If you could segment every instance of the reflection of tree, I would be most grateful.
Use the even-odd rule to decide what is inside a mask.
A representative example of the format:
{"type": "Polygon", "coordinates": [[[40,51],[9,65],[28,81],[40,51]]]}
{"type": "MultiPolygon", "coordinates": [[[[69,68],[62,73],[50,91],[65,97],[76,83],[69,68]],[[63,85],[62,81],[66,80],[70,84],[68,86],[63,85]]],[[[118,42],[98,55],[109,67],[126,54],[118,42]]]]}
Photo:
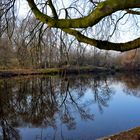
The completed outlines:
{"type": "Polygon", "coordinates": [[[115,78],[122,83],[124,88],[124,92],[130,95],[137,96],[135,97],[140,97],[140,75],[138,74],[129,74],[129,77],[127,73],[126,75],[122,74],[124,75],[120,75],[115,78]]]}
{"type": "Polygon", "coordinates": [[[17,130],[16,130],[5,120],[1,120],[0,123],[2,131],[2,136],[3,134],[2,138],[3,136],[3,140],[11,140],[12,139],[19,140],[20,138],[17,130]]]}
{"type": "Polygon", "coordinates": [[[87,88],[93,88],[94,95],[91,100],[92,102],[94,97],[94,101],[98,104],[101,110],[103,106],[107,106],[107,103],[112,95],[106,79],[84,78],[77,78],[69,77],[60,79],[56,78],[48,77],[33,77],[32,79],[28,78],[22,79],[1,80],[0,86],[1,90],[0,89],[1,101],[3,98],[3,102],[0,102],[3,105],[0,105],[4,113],[0,113],[1,121],[5,120],[6,123],[1,123],[1,127],[4,127],[4,124],[6,124],[7,128],[11,128],[12,132],[17,132],[13,127],[17,127],[29,123],[33,126],[41,126],[46,127],[50,126],[57,130],[57,122],[58,118],[68,129],[76,129],[76,121],[75,112],[78,113],[78,117],[79,117],[83,120],[93,120],[93,116],[88,108],[89,102],[81,102],[85,95],[87,88]]]}
{"type": "Polygon", "coordinates": [[[11,140],[11,139],[15,140],[19,140],[20,138],[17,130],[15,129],[14,128],[12,125],[14,114],[14,112],[11,116],[11,114],[13,110],[14,109],[10,108],[10,95],[9,95],[7,82],[3,81],[4,82],[0,81],[0,124],[2,137],[1,135],[0,138],[1,136],[3,140],[11,140]],[[8,120],[6,119],[7,117],[8,119],[8,120]]]}
{"type": "Polygon", "coordinates": [[[140,97],[140,83],[139,85],[140,81],[140,76],[136,74],[134,74],[130,76],[126,76],[126,75],[122,77],[122,80],[124,84],[124,89],[125,93],[138,97],[140,97]]]}
{"type": "Polygon", "coordinates": [[[104,79],[101,80],[100,78],[102,77],[97,77],[95,78],[94,79],[91,86],[92,88],[92,89],[94,96],[94,102],[98,104],[99,109],[102,113],[103,109],[103,107],[107,107],[108,105],[108,101],[110,100],[113,93],[108,84],[108,82],[105,76],[104,79]]]}

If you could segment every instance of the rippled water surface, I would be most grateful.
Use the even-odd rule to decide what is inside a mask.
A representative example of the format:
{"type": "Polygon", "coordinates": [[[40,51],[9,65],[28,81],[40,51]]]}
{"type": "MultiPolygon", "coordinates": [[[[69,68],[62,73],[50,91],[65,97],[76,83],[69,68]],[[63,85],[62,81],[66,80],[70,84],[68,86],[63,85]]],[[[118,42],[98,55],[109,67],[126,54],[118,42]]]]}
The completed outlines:
{"type": "Polygon", "coordinates": [[[91,75],[62,77],[48,77],[42,76],[14,78],[8,79],[0,79],[0,140],[15,140],[13,139],[22,140],[93,140],[113,134],[128,129],[138,126],[140,126],[140,75],[133,75],[135,74],[129,75],[124,75],[102,76],[104,75],[95,76],[91,75]]]}

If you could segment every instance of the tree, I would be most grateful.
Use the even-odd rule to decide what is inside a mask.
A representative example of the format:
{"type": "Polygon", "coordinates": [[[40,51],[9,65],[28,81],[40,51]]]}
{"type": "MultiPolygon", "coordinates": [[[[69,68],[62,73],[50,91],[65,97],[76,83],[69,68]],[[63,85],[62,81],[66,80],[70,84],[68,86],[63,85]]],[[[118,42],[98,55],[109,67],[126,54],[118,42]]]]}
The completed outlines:
{"type": "MultiPolygon", "coordinates": [[[[80,42],[86,43],[96,47],[100,49],[109,50],[121,51],[122,52],[134,49],[139,48],[140,42],[140,37],[134,39],[127,42],[119,42],[119,43],[112,40],[112,36],[117,32],[119,32],[118,25],[120,20],[124,20],[126,22],[131,21],[133,17],[134,18],[139,18],[140,12],[139,10],[140,6],[140,0],[85,0],[79,0],[65,1],[65,3],[61,0],[54,1],[50,0],[26,0],[31,9],[32,12],[38,20],[44,24],[47,24],[48,27],[57,28],[58,28],[67,33],[73,36],[80,42]],[[93,33],[91,32],[96,32],[94,35],[89,33],[93,33]],[[119,16],[119,12],[121,13],[119,16]]],[[[12,1],[5,0],[2,7],[6,9],[5,13],[9,12],[9,9],[14,5],[16,0],[10,0],[12,1]],[[8,4],[9,8],[5,8],[6,4],[7,6],[8,4]]],[[[138,19],[135,24],[137,25],[138,19]]]]}
{"type": "Polygon", "coordinates": [[[0,38],[1,38],[3,33],[6,32],[7,32],[7,34],[10,38],[12,35],[14,30],[16,15],[15,16],[16,10],[16,0],[9,0],[11,1],[7,0],[0,0],[0,38]]]}
{"type": "Polygon", "coordinates": [[[4,36],[6,37],[1,38],[0,45],[0,68],[8,68],[12,65],[10,64],[13,64],[14,52],[12,46],[11,48],[11,43],[8,39],[8,37],[4,36]]]}
{"type": "MultiPolygon", "coordinates": [[[[82,15],[81,17],[72,18],[70,17],[69,19],[69,14],[68,9],[71,7],[65,8],[66,14],[65,20],[60,18],[55,7],[55,4],[50,0],[46,1],[45,5],[47,5],[51,10],[53,16],[52,17],[47,14],[38,8],[37,3],[33,0],[27,0],[28,3],[32,11],[37,19],[46,24],[50,27],[59,28],[65,32],[70,34],[71,35],[75,36],[75,37],[78,41],[92,45],[100,49],[111,50],[121,51],[121,52],[130,50],[134,49],[139,48],[140,42],[140,38],[135,39],[131,41],[123,43],[119,43],[111,42],[107,40],[100,40],[93,38],[91,38],[83,34],[82,33],[79,29],[83,29],[94,26],[100,22],[105,18],[106,18],[115,12],[119,11],[120,10],[124,10],[125,12],[125,14],[135,14],[140,15],[140,12],[138,11],[130,10],[130,8],[140,8],[140,1],[138,0],[128,0],[130,1],[124,0],[110,0],[98,1],[90,0],[90,1],[93,5],[90,10],[89,14],[86,16],[82,15]]],[[[114,27],[115,25],[114,31],[117,25],[115,23],[114,27]]],[[[123,18],[123,17],[124,16],[120,17],[123,18]]],[[[120,19],[116,20],[119,21],[119,20],[120,19]]]]}

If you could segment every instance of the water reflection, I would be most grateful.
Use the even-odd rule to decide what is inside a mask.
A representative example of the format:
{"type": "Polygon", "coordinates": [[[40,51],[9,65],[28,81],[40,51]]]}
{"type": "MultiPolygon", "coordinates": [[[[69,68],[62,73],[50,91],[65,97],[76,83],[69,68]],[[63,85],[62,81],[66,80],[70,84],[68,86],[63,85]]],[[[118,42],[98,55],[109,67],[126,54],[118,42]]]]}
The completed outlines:
{"type": "MultiPolygon", "coordinates": [[[[9,79],[1,79],[0,82],[0,126],[1,124],[0,133],[0,139],[7,140],[16,139],[14,140],[22,139],[20,135],[20,130],[16,129],[21,127],[40,128],[53,128],[50,132],[51,134],[54,129],[54,135],[49,138],[54,139],[55,131],[61,128],[60,125],[62,125],[68,130],[76,130],[79,119],[83,121],[94,121],[94,111],[90,108],[92,104],[96,104],[100,112],[102,113],[104,108],[105,107],[109,106],[109,102],[112,98],[115,93],[115,91],[111,85],[116,82],[117,83],[121,82],[124,86],[124,91],[128,94],[130,94],[138,97],[140,94],[140,83],[139,85],[140,78],[136,77],[130,77],[122,75],[121,78],[118,76],[110,77],[102,76],[94,77],[90,76],[84,77],[67,77],[63,78],[45,77],[32,77],[9,79]],[[134,90],[136,92],[130,92],[134,90]]],[[[60,139],[64,139],[63,135],[61,130],[60,135],[60,139]]]]}
{"type": "Polygon", "coordinates": [[[140,75],[138,74],[132,73],[134,74],[129,74],[129,77],[128,74],[126,74],[120,75],[116,77],[117,81],[121,82],[121,83],[123,86],[123,90],[126,94],[138,97],[140,97],[140,75]]]}

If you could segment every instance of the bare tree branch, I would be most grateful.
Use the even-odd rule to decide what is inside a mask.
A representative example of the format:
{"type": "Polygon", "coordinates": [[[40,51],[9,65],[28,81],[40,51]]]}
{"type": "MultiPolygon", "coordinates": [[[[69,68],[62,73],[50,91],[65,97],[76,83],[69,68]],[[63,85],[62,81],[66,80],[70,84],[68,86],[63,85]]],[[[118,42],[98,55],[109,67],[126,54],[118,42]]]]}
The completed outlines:
{"type": "Polygon", "coordinates": [[[128,0],[130,1],[122,0],[107,0],[99,3],[96,9],[92,11],[89,15],[84,17],[73,19],[54,19],[47,15],[43,13],[38,9],[36,4],[35,4],[34,0],[27,0],[28,3],[32,11],[36,17],[36,18],[45,23],[49,25],[47,26],[58,28],[85,28],[90,27],[96,24],[102,19],[107,16],[119,10],[121,10],[131,8],[139,8],[140,6],[139,0],[128,0]]]}

